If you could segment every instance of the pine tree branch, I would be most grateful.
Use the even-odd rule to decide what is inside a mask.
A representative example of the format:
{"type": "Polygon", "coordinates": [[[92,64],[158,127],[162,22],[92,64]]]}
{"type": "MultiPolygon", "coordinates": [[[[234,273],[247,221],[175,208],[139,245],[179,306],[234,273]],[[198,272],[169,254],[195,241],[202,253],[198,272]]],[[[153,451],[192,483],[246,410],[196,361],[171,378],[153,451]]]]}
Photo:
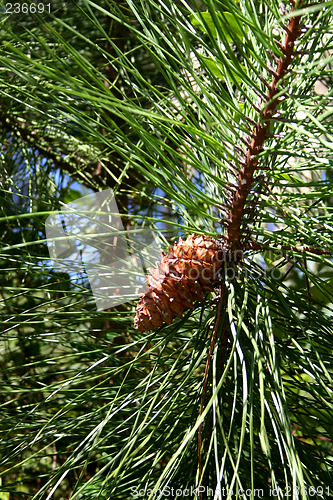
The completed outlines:
{"type": "Polygon", "coordinates": [[[263,251],[268,250],[272,250],[276,249],[282,252],[285,251],[292,251],[302,253],[310,253],[320,255],[332,255],[332,251],[324,249],[308,247],[309,246],[295,245],[297,246],[283,245],[274,245],[262,244],[253,242],[249,242],[248,249],[253,250],[258,250],[263,251]]]}
{"type": "MultiPolygon", "coordinates": [[[[280,83],[287,74],[294,54],[294,47],[296,39],[301,35],[301,28],[300,24],[301,16],[295,17],[291,17],[288,24],[285,28],[286,34],[283,43],[279,45],[284,55],[279,58],[277,63],[276,70],[273,71],[273,78],[271,84],[265,83],[268,88],[267,99],[267,104],[262,112],[260,121],[255,125],[251,141],[247,148],[245,155],[246,160],[239,174],[237,187],[230,204],[230,208],[228,216],[226,220],[226,229],[225,244],[230,250],[234,250],[241,245],[241,229],[245,206],[252,186],[253,178],[259,162],[258,155],[263,149],[264,143],[268,136],[268,131],[272,118],[276,111],[279,105],[279,101],[277,94],[281,95],[281,87],[280,83]]],[[[302,2],[299,2],[298,8],[303,7],[302,2]]],[[[292,13],[294,10],[294,4],[292,1],[292,13]]]]}
{"type": "MultiPolygon", "coordinates": [[[[90,176],[86,175],[82,167],[89,164],[88,158],[82,157],[75,151],[59,151],[59,145],[56,144],[55,138],[45,135],[43,131],[38,132],[33,124],[16,119],[2,112],[0,107],[0,122],[4,130],[14,134],[18,134],[27,145],[39,151],[40,154],[54,163],[56,167],[60,168],[79,180],[83,185],[96,190],[97,188],[93,181],[89,180],[90,176]],[[63,155],[69,156],[73,155],[70,159],[66,159],[63,155]]],[[[98,176],[92,176],[97,185],[105,188],[105,180],[98,176]]],[[[91,173],[95,170],[94,164],[91,164],[91,173]]]]}

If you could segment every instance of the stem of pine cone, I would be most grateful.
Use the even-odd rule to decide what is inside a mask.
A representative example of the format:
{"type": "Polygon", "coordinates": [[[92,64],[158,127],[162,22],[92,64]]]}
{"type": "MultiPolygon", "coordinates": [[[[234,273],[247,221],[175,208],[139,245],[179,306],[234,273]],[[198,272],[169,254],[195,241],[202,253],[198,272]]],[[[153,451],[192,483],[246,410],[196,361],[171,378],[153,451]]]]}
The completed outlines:
{"type": "MultiPolygon", "coordinates": [[[[247,148],[245,155],[245,162],[239,174],[237,182],[237,186],[233,196],[227,220],[227,227],[225,239],[227,247],[231,249],[235,249],[240,246],[241,230],[242,221],[247,198],[250,192],[253,180],[254,173],[258,167],[258,155],[263,149],[264,142],[268,137],[268,132],[269,126],[279,104],[278,96],[281,92],[280,82],[285,77],[288,72],[293,55],[295,42],[301,32],[300,25],[301,16],[290,17],[288,25],[285,29],[286,35],[284,40],[280,47],[283,54],[278,60],[276,68],[271,84],[265,82],[268,89],[267,95],[265,99],[267,103],[261,114],[261,119],[254,127],[252,138],[247,148]]],[[[302,1],[298,3],[298,9],[303,6],[302,1]]],[[[292,2],[292,13],[294,10],[294,2],[292,2]]]]}

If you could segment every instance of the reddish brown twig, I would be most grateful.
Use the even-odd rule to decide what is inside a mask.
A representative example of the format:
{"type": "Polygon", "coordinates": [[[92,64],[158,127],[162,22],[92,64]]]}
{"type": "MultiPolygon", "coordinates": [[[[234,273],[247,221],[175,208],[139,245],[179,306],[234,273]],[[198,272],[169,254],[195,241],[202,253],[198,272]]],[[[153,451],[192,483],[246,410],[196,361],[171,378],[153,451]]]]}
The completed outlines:
{"type": "MultiPolygon", "coordinates": [[[[279,84],[288,72],[293,54],[295,41],[300,34],[300,22],[301,16],[291,17],[286,28],[286,35],[284,40],[280,47],[283,54],[278,60],[276,70],[272,72],[274,74],[272,82],[268,87],[267,99],[267,104],[261,114],[261,120],[256,124],[253,132],[251,141],[247,149],[245,162],[239,174],[237,187],[232,199],[227,221],[227,227],[225,239],[226,244],[230,249],[234,249],[240,246],[241,230],[242,221],[247,198],[251,189],[254,173],[258,166],[258,155],[263,149],[264,142],[268,137],[268,130],[270,122],[279,104],[277,95],[280,91],[279,84]]],[[[302,6],[300,1],[298,8],[302,6]]],[[[294,4],[291,11],[294,12],[294,4]]]]}
{"type": "MultiPolygon", "coordinates": [[[[200,415],[201,416],[203,412],[206,389],[209,369],[213,353],[216,343],[219,328],[222,316],[222,306],[225,301],[225,287],[222,285],[221,287],[218,307],[214,329],[212,334],[210,348],[206,363],[202,392],[201,398],[200,415]]],[[[202,477],[202,456],[201,452],[202,444],[202,437],[203,423],[201,423],[198,430],[198,453],[199,475],[199,484],[202,477]]],[[[202,500],[202,493],[200,490],[200,500],[202,500]]]]}

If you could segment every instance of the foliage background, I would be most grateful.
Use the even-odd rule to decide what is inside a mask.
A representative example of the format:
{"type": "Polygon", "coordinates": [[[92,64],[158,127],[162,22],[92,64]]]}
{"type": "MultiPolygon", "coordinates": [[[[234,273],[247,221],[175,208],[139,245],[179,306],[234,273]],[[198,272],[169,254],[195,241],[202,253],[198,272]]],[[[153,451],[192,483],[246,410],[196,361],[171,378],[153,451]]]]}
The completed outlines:
{"type": "Polygon", "coordinates": [[[51,13],[6,15],[2,4],[0,64],[1,182],[0,220],[1,228],[1,457],[0,500],[41,499],[136,498],[132,488],[195,487],[200,484],[230,489],[229,498],[254,498],[254,489],[263,488],[266,499],[270,488],[281,488],[274,497],[283,498],[288,493],[327,498],[332,484],[332,259],[326,255],[302,250],[296,245],[323,250],[332,249],[332,141],[331,98],[332,2],[316,3],[302,11],[307,28],[298,40],[291,73],[284,79],[278,116],[273,117],[269,137],[260,156],[260,177],[254,184],[244,227],[245,237],[272,248],[272,252],[247,252],[234,280],[226,280],[227,295],[223,306],[204,399],[203,395],[204,371],[216,320],[219,289],[193,311],[158,331],[141,334],[133,329],[134,302],[109,311],[96,311],[87,276],[55,271],[49,259],[44,226],[47,215],[80,196],[109,187],[115,191],[125,226],[149,226],[157,232],[165,248],[182,234],[222,235],[223,206],[230,196],[230,183],[235,182],[234,166],[240,163],[239,148],[245,152],[251,119],[256,122],[266,89],[263,79],[270,81],[274,56],[281,56],[276,40],[282,41],[289,4],[284,13],[276,0],[179,2],[152,0],[55,2],[51,6],[51,13]],[[201,450],[202,474],[198,462],[198,432],[202,423],[203,445],[201,450]],[[281,244],[291,248],[282,253],[273,248],[281,244]],[[252,488],[252,497],[236,490],[252,488]],[[217,12],[231,12],[231,18],[217,12]]]}

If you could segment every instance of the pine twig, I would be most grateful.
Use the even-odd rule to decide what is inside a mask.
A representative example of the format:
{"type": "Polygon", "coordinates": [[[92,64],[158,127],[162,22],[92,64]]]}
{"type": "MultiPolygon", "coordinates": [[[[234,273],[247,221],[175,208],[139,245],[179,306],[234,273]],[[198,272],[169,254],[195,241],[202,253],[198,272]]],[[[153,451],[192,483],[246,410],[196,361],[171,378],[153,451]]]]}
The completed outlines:
{"type": "Polygon", "coordinates": [[[280,252],[287,251],[292,251],[302,253],[310,253],[320,255],[327,255],[332,256],[332,251],[324,249],[308,247],[309,246],[295,245],[297,246],[285,245],[267,245],[253,242],[249,242],[248,249],[254,250],[258,250],[262,251],[276,249],[282,251],[280,252]]]}
{"type": "MultiPolygon", "coordinates": [[[[227,227],[225,240],[227,247],[231,250],[235,249],[240,246],[242,221],[247,198],[250,192],[255,171],[258,167],[258,155],[263,149],[265,140],[268,138],[268,131],[271,120],[277,109],[280,103],[278,98],[281,92],[279,84],[289,71],[289,67],[293,59],[295,42],[301,33],[301,28],[300,24],[301,16],[290,17],[288,25],[284,27],[286,34],[283,43],[279,45],[284,55],[279,58],[275,70],[272,71],[273,77],[271,85],[265,79],[265,84],[268,90],[267,95],[267,104],[262,111],[258,110],[261,116],[261,120],[254,127],[251,141],[246,150],[246,160],[240,172],[238,179],[238,185],[232,200],[231,206],[228,218],[229,222],[227,227]]],[[[302,7],[302,2],[299,2],[298,8],[302,7]]],[[[294,5],[292,5],[292,13],[294,10],[294,5]]]]}
{"type": "MultiPolygon", "coordinates": [[[[209,368],[216,343],[218,335],[219,327],[221,322],[222,314],[222,307],[225,300],[225,294],[226,288],[221,284],[219,301],[215,324],[214,325],[214,329],[212,334],[210,347],[209,352],[206,363],[202,390],[200,412],[200,416],[202,415],[204,406],[204,402],[208,377],[209,368]]],[[[199,475],[199,485],[202,477],[202,456],[201,452],[202,444],[202,437],[203,423],[201,423],[198,430],[198,453],[199,475]]],[[[202,493],[200,490],[200,500],[202,500],[202,493]]]]}

